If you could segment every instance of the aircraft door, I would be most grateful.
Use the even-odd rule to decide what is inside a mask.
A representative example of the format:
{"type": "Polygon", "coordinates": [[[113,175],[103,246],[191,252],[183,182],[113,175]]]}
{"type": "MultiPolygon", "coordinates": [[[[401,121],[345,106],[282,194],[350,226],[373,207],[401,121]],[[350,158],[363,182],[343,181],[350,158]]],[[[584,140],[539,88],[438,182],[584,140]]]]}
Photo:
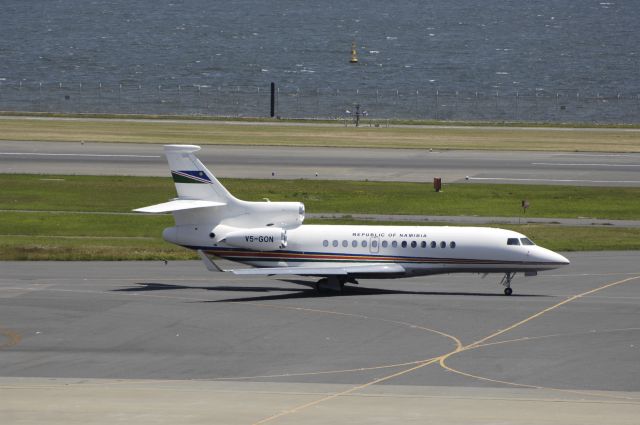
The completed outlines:
{"type": "Polygon", "coordinates": [[[377,236],[373,236],[370,238],[369,245],[371,254],[372,253],[378,253],[379,251],[379,237],[377,236]]]}

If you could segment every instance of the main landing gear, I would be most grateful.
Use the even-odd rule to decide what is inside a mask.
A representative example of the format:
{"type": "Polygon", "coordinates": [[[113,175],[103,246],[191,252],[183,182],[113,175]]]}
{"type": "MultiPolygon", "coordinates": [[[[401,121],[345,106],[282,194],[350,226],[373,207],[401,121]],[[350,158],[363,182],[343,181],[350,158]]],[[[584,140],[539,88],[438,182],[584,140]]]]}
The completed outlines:
{"type": "Polygon", "coordinates": [[[315,288],[318,293],[327,292],[341,293],[346,283],[359,284],[354,278],[342,276],[331,276],[320,279],[315,285],[315,288]]]}
{"type": "Polygon", "coordinates": [[[511,282],[514,276],[515,276],[515,272],[506,272],[500,283],[501,285],[505,287],[504,292],[505,295],[508,296],[512,295],[513,291],[511,287],[511,282]]]}

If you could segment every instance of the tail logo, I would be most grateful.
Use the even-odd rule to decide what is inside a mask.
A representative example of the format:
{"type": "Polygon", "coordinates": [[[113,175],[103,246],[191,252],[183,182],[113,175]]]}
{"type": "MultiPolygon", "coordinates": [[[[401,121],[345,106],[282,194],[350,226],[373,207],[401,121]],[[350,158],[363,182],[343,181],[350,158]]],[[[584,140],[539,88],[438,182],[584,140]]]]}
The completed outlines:
{"type": "Polygon", "coordinates": [[[197,170],[193,171],[172,171],[171,172],[174,183],[211,183],[211,179],[207,175],[205,172],[197,170]]]}

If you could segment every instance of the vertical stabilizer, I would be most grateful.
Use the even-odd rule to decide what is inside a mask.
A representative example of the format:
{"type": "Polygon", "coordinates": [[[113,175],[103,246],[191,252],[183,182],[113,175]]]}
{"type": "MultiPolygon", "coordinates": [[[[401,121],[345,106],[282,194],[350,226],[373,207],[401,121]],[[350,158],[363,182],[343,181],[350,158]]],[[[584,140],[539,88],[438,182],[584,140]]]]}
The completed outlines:
{"type": "Polygon", "coordinates": [[[194,153],[200,150],[200,146],[190,145],[165,145],[164,149],[175,185],[179,199],[193,199],[204,200],[227,203],[231,200],[235,199],[222,185],[215,177],[198,159],[194,153]]]}

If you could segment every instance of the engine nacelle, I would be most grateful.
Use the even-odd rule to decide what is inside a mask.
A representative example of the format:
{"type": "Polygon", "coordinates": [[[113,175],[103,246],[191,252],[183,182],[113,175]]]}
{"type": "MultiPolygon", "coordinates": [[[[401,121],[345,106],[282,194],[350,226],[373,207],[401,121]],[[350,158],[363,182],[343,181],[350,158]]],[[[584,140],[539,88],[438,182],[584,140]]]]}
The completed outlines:
{"type": "Polygon", "coordinates": [[[304,204],[297,202],[244,202],[242,205],[244,212],[236,217],[225,220],[225,224],[237,227],[247,227],[253,225],[273,227],[278,227],[286,229],[291,229],[299,226],[304,222],[305,210],[304,204]]]}
{"type": "Polygon", "coordinates": [[[239,229],[228,233],[219,241],[234,247],[263,251],[271,251],[285,248],[287,244],[287,237],[286,230],[278,227],[260,227],[262,228],[239,229]]]}

